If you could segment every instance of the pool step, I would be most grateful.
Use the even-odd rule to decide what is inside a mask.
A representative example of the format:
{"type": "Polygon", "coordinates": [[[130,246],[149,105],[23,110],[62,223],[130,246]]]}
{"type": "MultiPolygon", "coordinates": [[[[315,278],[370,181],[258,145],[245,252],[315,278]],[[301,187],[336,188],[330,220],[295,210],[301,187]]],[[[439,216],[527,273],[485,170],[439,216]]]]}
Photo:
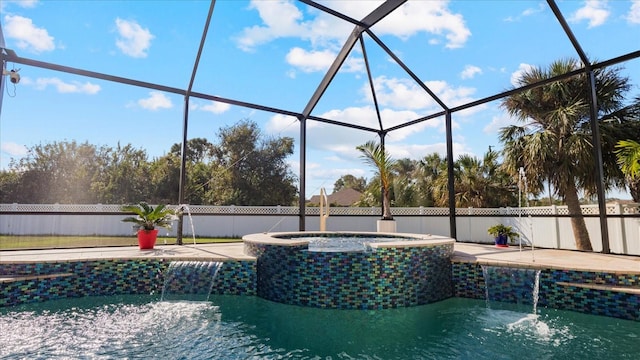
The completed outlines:
{"type": "Polygon", "coordinates": [[[574,287],[604,291],[608,291],[640,295],[640,287],[634,286],[611,285],[601,284],[585,283],[563,282],[557,282],[555,283],[561,286],[574,287]]]}
{"type": "Polygon", "coordinates": [[[31,280],[37,280],[50,279],[62,277],[74,276],[76,274],[70,273],[56,273],[58,274],[35,275],[0,275],[0,283],[7,283],[20,281],[31,280]]]}

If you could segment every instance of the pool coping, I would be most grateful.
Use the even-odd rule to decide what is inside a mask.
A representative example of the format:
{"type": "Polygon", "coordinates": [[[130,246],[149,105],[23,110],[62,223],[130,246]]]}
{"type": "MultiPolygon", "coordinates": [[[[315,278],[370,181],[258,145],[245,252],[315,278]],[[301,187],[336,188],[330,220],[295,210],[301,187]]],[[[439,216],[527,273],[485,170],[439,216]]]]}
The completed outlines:
{"type": "Polygon", "coordinates": [[[279,236],[296,237],[310,237],[334,234],[340,235],[341,234],[350,235],[348,234],[377,236],[413,238],[409,241],[372,242],[368,244],[372,248],[396,248],[419,247],[428,247],[455,243],[454,239],[442,236],[428,234],[396,233],[351,231],[347,232],[335,231],[315,231],[313,232],[282,232],[250,234],[242,237],[244,243],[265,244],[283,246],[304,246],[309,245],[309,240],[293,240],[290,238],[279,238],[279,236]]]}
{"type": "MultiPolygon", "coordinates": [[[[500,248],[486,244],[455,242],[452,261],[475,263],[489,265],[531,268],[554,268],[552,269],[633,274],[640,274],[640,256],[592,253],[568,250],[519,248],[518,247],[500,248]]],[[[244,242],[223,243],[188,245],[161,245],[152,250],[141,250],[133,246],[101,248],[84,248],[25,250],[0,250],[0,263],[17,263],[62,262],[90,260],[147,259],[160,259],[185,261],[194,260],[227,261],[256,261],[255,257],[244,254],[244,242]]]]}

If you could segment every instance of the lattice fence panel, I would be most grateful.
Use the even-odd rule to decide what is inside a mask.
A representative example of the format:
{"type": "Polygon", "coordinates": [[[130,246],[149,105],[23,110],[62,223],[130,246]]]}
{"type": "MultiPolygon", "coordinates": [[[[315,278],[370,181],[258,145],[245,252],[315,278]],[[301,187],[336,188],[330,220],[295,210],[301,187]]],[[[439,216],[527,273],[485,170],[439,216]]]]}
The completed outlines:
{"type": "MultiPolygon", "coordinates": [[[[121,212],[121,205],[111,204],[0,204],[0,212],[25,212],[44,213],[48,212],[91,213],[114,213],[121,212]]],[[[250,215],[299,215],[299,208],[295,206],[221,206],[187,205],[181,207],[193,214],[250,215]]],[[[546,206],[548,207],[498,208],[456,208],[456,215],[485,216],[504,216],[523,215],[542,216],[569,215],[567,206],[546,206]]],[[[394,207],[391,212],[395,216],[449,216],[449,208],[419,207],[394,207]]],[[[330,207],[330,215],[350,215],[377,216],[381,214],[381,209],[377,207],[330,207]]],[[[608,214],[635,215],[640,213],[640,204],[630,203],[632,204],[607,204],[606,209],[608,214]]],[[[584,205],[581,206],[583,215],[599,215],[599,205],[584,205]]],[[[320,207],[308,207],[304,210],[306,215],[320,215],[320,207]]],[[[182,206],[170,205],[174,209],[178,209],[182,206]]]]}

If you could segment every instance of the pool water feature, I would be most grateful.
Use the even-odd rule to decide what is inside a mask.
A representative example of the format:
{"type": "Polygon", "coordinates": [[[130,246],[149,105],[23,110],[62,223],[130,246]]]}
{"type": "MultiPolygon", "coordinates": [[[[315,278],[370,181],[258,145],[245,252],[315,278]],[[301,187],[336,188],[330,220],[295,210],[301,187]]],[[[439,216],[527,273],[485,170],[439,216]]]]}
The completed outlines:
{"type": "Polygon", "coordinates": [[[451,275],[451,257],[455,240],[446,237],[418,234],[396,234],[353,232],[300,232],[291,233],[251,234],[243,237],[246,254],[256,257],[257,284],[256,289],[257,295],[266,299],[287,304],[312,307],[346,309],[381,309],[421,305],[442,300],[454,296],[451,275]]]}
{"type": "Polygon", "coordinates": [[[538,269],[530,269],[481,265],[485,284],[485,289],[486,299],[488,306],[498,301],[503,303],[516,304],[531,304],[533,307],[533,313],[535,314],[537,306],[539,292],[540,276],[541,271],[538,269]]]}
{"type": "Polygon", "coordinates": [[[427,359],[574,358],[579,355],[581,359],[632,359],[638,354],[638,322],[542,308],[536,318],[531,317],[530,307],[525,305],[509,310],[488,309],[483,300],[453,298],[427,305],[402,308],[365,311],[309,308],[276,303],[253,296],[212,295],[209,302],[177,301],[160,301],[157,296],[126,296],[92,297],[58,300],[42,303],[0,308],[0,359],[40,358],[85,358],[100,359],[157,357],[199,359],[314,359],[427,359]]]}
{"type": "Polygon", "coordinates": [[[165,272],[164,277],[164,282],[162,290],[161,300],[178,300],[207,301],[211,293],[215,280],[217,274],[222,264],[221,262],[200,261],[172,261],[165,272]]]}

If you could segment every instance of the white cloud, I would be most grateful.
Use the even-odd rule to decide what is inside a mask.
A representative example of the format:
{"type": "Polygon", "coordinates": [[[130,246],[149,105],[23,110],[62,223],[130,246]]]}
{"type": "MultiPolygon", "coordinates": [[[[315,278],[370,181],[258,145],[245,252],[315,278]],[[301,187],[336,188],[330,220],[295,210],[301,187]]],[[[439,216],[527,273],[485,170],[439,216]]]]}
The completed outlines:
{"type": "MultiPolygon", "coordinates": [[[[398,109],[442,110],[441,108],[422,87],[417,84],[412,80],[408,79],[389,78],[382,76],[374,79],[374,83],[379,104],[398,109]]],[[[475,89],[467,87],[462,87],[454,88],[444,81],[429,81],[424,83],[435,95],[449,107],[453,107],[459,105],[467,103],[475,99],[470,96],[476,91],[475,89]]],[[[362,87],[362,92],[370,96],[368,84],[362,87]]]]}
{"type": "Polygon", "coordinates": [[[507,17],[504,21],[509,22],[513,22],[520,21],[522,18],[535,15],[536,14],[543,12],[545,10],[546,6],[542,2],[540,3],[539,3],[537,8],[528,8],[526,9],[518,15],[514,17],[512,16],[507,17]]]}
{"type": "Polygon", "coordinates": [[[336,53],[330,50],[316,51],[307,51],[298,47],[293,47],[286,56],[286,61],[291,65],[299,68],[305,72],[311,72],[327,70],[335,59],[337,55],[336,53]]]}
{"type": "Polygon", "coordinates": [[[445,47],[450,48],[459,48],[463,46],[471,35],[470,31],[466,26],[462,15],[453,13],[448,8],[448,1],[416,1],[406,3],[373,27],[375,33],[381,35],[385,34],[397,36],[403,38],[407,38],[421,32],[426,32],[433,35],[437,38],[445,37],[446,43],[445,47]]]}
{"type": "MultiPolygon", "coordinates": [[[[311,42],[312,48],[330,48],[335,50],[339,49],[343,42],[353,29],[353,25],[323,12],[312,10],[308,12],[313,16],[310,20],[304,21],[304,15],[291,0],[263,1],[253,0],[248,9],[257,10],[263,24],[245,28],[236,39],[239,48],[246,51],[251,51],[258,46],[282,37],[292,37],[311,42]]],[[[471,33],[465,24],[462,16],[451,12],[447,7],[448,3],[439,1],[416,1],[405,4],[381,21],[372,28],[376,34],[397,36],[405,39],[418,33],[425,32],[432,34],[436,39],[445,38],[447,48],[458,48],[464,45],[471,33]]],[[[330,7],[337,11],[340,11],[356,19],[361,19],[378,6],[382,1],[337,1],[332,3],[330,7]]],[[[439,43],[431,38],[430,43],[439,43]]]]}
{"type": "Polygon", "coordinates": [[[469,79],[474,77],[478,74],[482,74],[482,70],[479,67],[471,65],[466,65],[464,69],[461,73],[460,75],[462,79],[469,79]]]}
{"type": "Polygon", "coordinates": [[[577,10],[568,20],[574,22],[579,22],[583,20],[588,20],[589,24],[588,27],[591,28],[599,26],[604,24],[611,12],[607,8],[606,1],[596,0],[587,0],[584,6],[577,10]]]}
{"type": "Polygon", "coordinates": [[[58,78],[54,77],[52,78],[38,78],[35,82],[35,87],[39,90],[43,90],[50,86],[54,86],[59,93],[73,93],[94,94],[98,93],[101,89],[100,85],[93,84],[89,82],[81,83],[76,81],[72,82],[65,82],[58,78]]]}
{"type": "Polygon", "coordinates": [[[534,66],[529,64],[523,63],[522,62],[519,66],[518,70],[514,71],[511,75],[511,79],[510,80],[511,84],[515,87],[519,87],[523,85],[525,85],[520,83],[520,79],[521,79],[523,73],[526,72],[530,71],[534,66]]]}
{"type": "Polygon", "coordinates": [[[43,28],[39,28],[33,24],[31,19],[16,15],[6,15],[4,29],[7,38],[16,40],[16,45],[18,48],[28,50],[36,53],[40,53],[46,51],[51,51],[55,49],[54,38],[48,34],[47,30],[43,28]]]}
{"type": "Polygon", "coordinates": [[[138,105],[145,109],[152,110],[154,111],[160,109],[168,109],[173,107],[171,100],[165,94],[155,91],[149,92],[150,96],[147,98],[138,100],[138,105]]]}
{"type": "Polygon", "coordinates": [[[147,52],[151,44],[151,41],[154,37],[148,29],[144,29],[134,21],[129,21],[116,18],[116,25],[119,37],[116,41],[116,46],[126,55],[136,58],[143,58],[147,56],[147,52]]]}
{"type": "Polygon", "coordinates": [[[507,113],[503,113],[497,116],[493,116],[490,123],[483,128],[483,132],[487,134],[496,134],[501,128],[512,125],[516,124],[515,118],[510,117],[507,113]]]}
{"type": "Polygon", "coordinates": [[[626,17],[626,18],[629,23],[636,24],[640,24],[640,0],[632,0],[630,10],[629,8],[629,12],[626,17]]]}
{"type": "Polygon", "coordinates": [[[213,101],[210,101],[207,105],[199,106],[193,108],[209,112],[216,114],[221,114],[227,111],[231,108],[231,105],[225,103],[213,101]]]}
{"type": "Polygon", "coordinates": [[[283,0],[271,1],[254,1],[250,3],[248,9],[257,10],[264,26],[256,25],[243,30],[242,34],[236,39],[238,46],[245,51],[252,51],[255,47],[281,37],[308,37],[312,36],[309,30],[309,24],[301,22],[303,15],[297,7],[290,1],[283,0]]]}
{"type": "MultiPolygon", "coordinates": [[[[331,50],[314,51],[307,51],[298,47],[293,47],[286,56],[287,63],[298,68],[307,73],[313,72],[326,71],[331,65],[337,57],[337,53],[331,50]]],[[[361,58],[348,57],[339,71],[348,72],[365,72],[365,67],[364,60],[361,58]]],[[[289,73],[289,77],[295,77],[295,74],[289,73]]]]}
{"type": "Polygon", "coordinates": [[[4,142],[1,144],[1,148],[2,152],[9,154],[10,156],[14,156],[21,157],[27,155],[28,151],[27,147],[13,142],[4,142]]]}
{"type": "MultiPolygon", "coordinates": [[[[417,160],[424,158],[424,157],[433,153],[437,153],[444,157],[447,155],[447,148],[445,142],[437,142],[439,143],[425,144],[388,144],[386,147],[392,157],[396,159],[400,159],[407,158],[417,160]]],[[[463,154],[467,154],[471,153],[470,149],[465,144],[454,142],[453,145],[453,154],[455,158],[463,154]]]]}
{"type": "Polygon", "coordinates": [[[4,10],[4,7],[11,4],[14,4],[20,7],[25,8],[35,8],[39,1],[37,0],[3,0],[0,4],[0,10],[4,10]]]}

